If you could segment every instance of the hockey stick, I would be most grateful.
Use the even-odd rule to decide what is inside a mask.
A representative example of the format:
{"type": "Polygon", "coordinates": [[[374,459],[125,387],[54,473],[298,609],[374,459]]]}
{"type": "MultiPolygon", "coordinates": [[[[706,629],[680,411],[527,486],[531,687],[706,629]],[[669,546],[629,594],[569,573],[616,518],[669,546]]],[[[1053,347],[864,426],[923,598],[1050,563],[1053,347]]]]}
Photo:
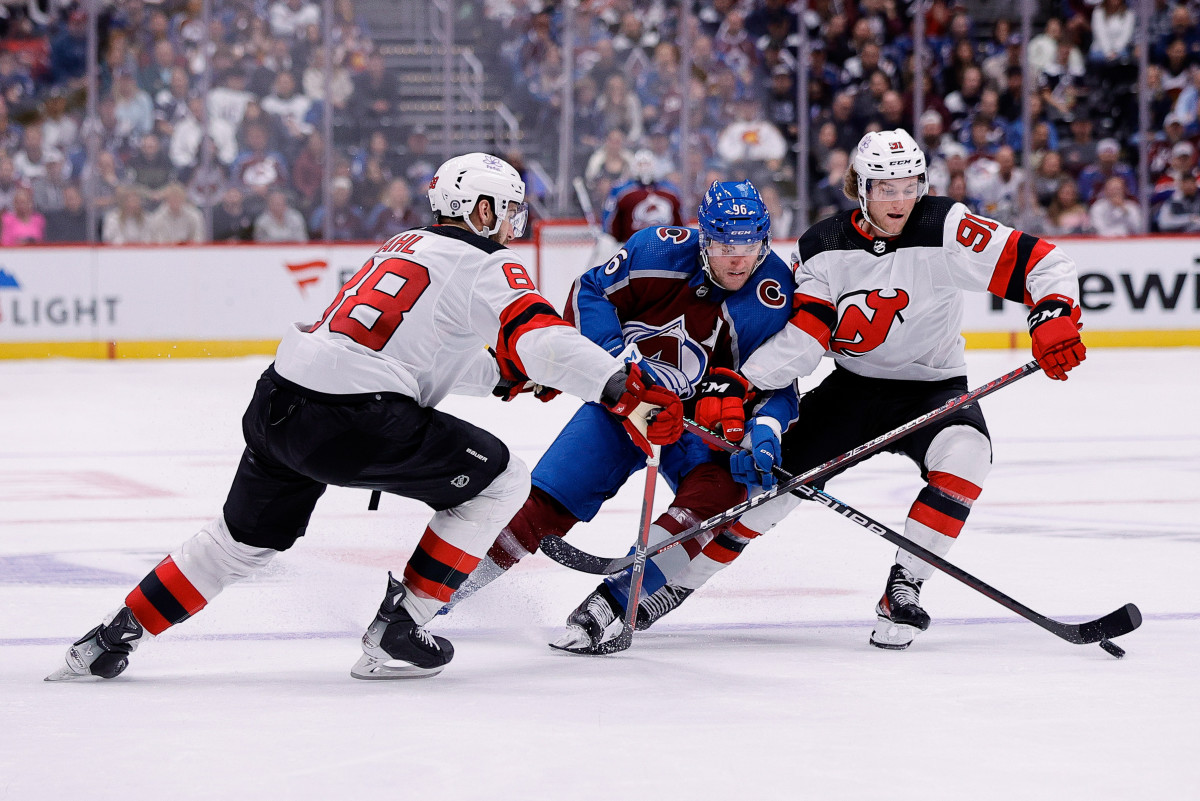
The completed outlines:
{"type": "Polygon", "coordinates": [[[619,635],[592,648],[584,649],[567,648],[551,643],[552,648],[580,654],[610,654],[628,649],[631,645],[646,564],[656,485],[661,452],[661,445],[651,444],[651,452],[647,457],[642,509],[637,541],[634,548],[631,577],[622,629],[619,635]]]}
{"type": "MultiPolygon", "coordinates": [[[[1038,613],[893,530],[876,521],[854,508],[816,488],[802,485],[793,490],[794,494],[817,502],[929,564],[1063,639],[1075,644],[1088,644],[1098,642],[1103,649],[1118,659],[1126,652],[1108,640],[1135,630],[1142,622],[1140,610],[1132,602],[1100,618],[1081,624],[1069,624],[1054,620],[1038,613]]],[[[686,420],[685,429],[701,436],[706,443],[731,453],[742,450],[713,432],[686,420]]],[[[792,474],[776,466],[772,471],[783,481],[793,480],[792,474]]]]}
{"type": "Polygon", "coordinates": [[[586,220],[589,233],[595,240],[599,240],[602,232],[592,202],[585,183],[582,177],[575,177],[571,182],[586,220]]]}
{"type": "MultiPolygon", "coordinates": [[[[1037,361],[1031,361],[1014,370],[951,400],[936,409],[925,414],[800,475],[784,481],[771,490],[760,494],[648,548],[648,556],[654,556],[670,547],[734,520],[748,511],[785,493],[793,492],[802,485],[822,479],[874,453],[899,439],[943,418],[960,407],[977,400],[1037,370],[1037,361]]],[[[632,557],[627,555],[608,559],[583,552],[560,537],[545,537],[539,546],[547,556],[565,566],[582,572],[603,575],[621,572],[632,564],[632,557]]]]}

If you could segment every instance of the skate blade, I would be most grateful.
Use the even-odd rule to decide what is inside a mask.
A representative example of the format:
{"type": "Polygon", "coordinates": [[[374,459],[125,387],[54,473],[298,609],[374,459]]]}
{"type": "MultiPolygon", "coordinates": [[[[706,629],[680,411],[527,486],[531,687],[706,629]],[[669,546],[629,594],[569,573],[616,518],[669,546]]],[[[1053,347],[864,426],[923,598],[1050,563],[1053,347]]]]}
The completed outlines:
{"type": "Polygon", "coordinates": [[[898,624],[881,616],[869,639],[870,644],[881,649],[892,650],[903,650],[910,646],[919,630],[915,627],[904,624],[898,624]]]}
{"type": "Polygon", "coordinates": [[[399,680],[431,677],[438,674],[444,670],[445,664],[431,668],[422,668],[412,664],[398,660],[382,660],[363,654],[351,669],[351,676],[357,679],[368,680],[399,680]]]}
{"type": "Polygon", "coordinates": [[[72,681],[87,678],[92,678],[91,674],[80,674],[73,671],[68,666],[64,666],[45,677],[44,681],[49,682],[72,681]]]}

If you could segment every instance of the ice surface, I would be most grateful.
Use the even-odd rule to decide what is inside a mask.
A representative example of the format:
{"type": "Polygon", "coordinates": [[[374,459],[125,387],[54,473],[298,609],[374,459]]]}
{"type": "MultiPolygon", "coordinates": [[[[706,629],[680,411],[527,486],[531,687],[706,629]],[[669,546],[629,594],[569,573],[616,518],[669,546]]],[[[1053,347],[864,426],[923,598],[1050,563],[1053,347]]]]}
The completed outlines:
{"type": "MultiPolygon", "coordinates": [[[[866,644],[894,548],[826,510],[806,505],[623,654],[595,659],[553,652],[545,645],[596,581],[536,556],[431,627],[455,642],[456,660],[436,679],[364,683],[349,678],[361,634],[382,597],[387,569],[401,570],[429,515],[421,504],[386,496],[378,513],[366,511],[367,492],[332,489],[320,503],[307,537],[262,574],[229,589],[202,613],[137,651],[126,674],[111,682],[43,683],[71,641],[96,624],[164,554],[218,512],[241,449],[239,418],[265,360],[0,362],[0,799],[41,799],[640,798],[673,799],[1200,799],[1200,782],[1191,762],[1200,746],[1200,493],[1199,350],[1094,350],[1066,384],[1033,375],[983,401],[995,443],[995,466],[950,561],[1044,614],[1079,622],[1135,601],[1146,616],[1142,629],[1118,641],[1129,653],[1119,662],[1097,647],[1069,645],[944,575],[928,582],[923,598],[935,624],[906,652],[884,652],[866,644]]],[[[565,395],[547,406],[534,400],[454,399],[442,407],[497,432],[531,465],[575,407],[565,395]]],[[[829,484],[830,492],[898,529],[919,486],[915,469],[902,458],[882,454],[829,484]]],[[[602,556],[622,552],[633,539],[641,491],[636,479],[592,523],[571,533],[573,543],[602,556]]],[[[1029,358],[1017,351],[969,353],[972,387],[1008,371],[1029,358]]]]}

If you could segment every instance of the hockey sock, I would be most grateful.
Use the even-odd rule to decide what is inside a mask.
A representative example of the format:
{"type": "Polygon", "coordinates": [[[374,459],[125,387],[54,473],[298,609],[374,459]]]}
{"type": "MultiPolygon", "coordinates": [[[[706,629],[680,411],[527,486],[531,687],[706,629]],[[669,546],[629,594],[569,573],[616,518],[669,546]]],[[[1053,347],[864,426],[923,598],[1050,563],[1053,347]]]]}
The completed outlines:
{"type": "Polygon", "coordinates": [[[506,469],[475,497],[454,507],[437,512],[431,520],[404,571],[404,583],[410,591],[402,603],[419,625],[424,624],[446,603],[476,567],[494,539],[496,530],[511,518],[528,493],[529,481],[528,470],[520,459],[512,456],[506,469]]]}
{"type": "Polygon", "coordinates": [[[718,572],[731,564],[742,552],[748,543],[759,534],[735,522],[731,527],[721,530],[688,564],[685,569],[670,583],[690,589],[697,589],[718,572]]]}
{"type": "MultiPolygon", "coordinates": [[[[670,548],[648,559],[642,581],[641,598],[650,595],[667,583],[674,583],[674,577],[686,570],[690,560],[698,555],[706,538],[702,537],[682,543],[679,547],[670,548]]],[[[701,521],[701,517],[696,512],[673,505],[650,526],[650,542],[660,542],[701,521]]],[[[627,602],[633,571],[630,569],[604,580],[614,596],[624,607],[627,602]]]]}
{"type": "MultiPolygon", "coordinates": [[[[982,482],[990,469],[990,441],[975,428],[960,425],[947,428],[935,437],[926,454],[927,484],[911,507],[903,532],[907,538],[940,556],[946,556],[963,527],[975,500],[979,497],[982,482]]],[[[935,571],[932,566],[901,548],[897,553],[896,562],[918,580],[928,579],[935,571]]]]}
{"type": "Polygon", "coordinates": [[[217,518],[171,553],[130,592],[125,601],[137,620],[150,634],[155,635],[199,612],[229,584],[246,577],[264,566],[278,551],[245,545],[233,539],[223,518],[217,518]]]}
{"type": "Polygon", "coordinates": [[[562,536],[579,520],[541,488],[534,487],[515,516],[510,520],[486,554],[501,570],[508,570],[523,558],[536,550],[544,536],[562,536]]]}
{"type": "Polygon", "coordinates": [[[157,635],[203,609],[207,601],[178,568],[172,557],[168,555],[127,595],[125,602],[141,625],[152,635],[157,635]]]}

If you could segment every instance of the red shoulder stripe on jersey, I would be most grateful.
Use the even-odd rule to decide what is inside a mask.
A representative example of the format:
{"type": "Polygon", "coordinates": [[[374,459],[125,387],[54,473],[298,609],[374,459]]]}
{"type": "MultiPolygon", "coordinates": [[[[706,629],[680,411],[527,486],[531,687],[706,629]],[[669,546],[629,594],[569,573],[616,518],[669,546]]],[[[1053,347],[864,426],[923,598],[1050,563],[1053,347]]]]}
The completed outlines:
{"type": "Polygon", "coordinates": [[[979,498],[982,488],[965,479],[946,472],[938,471],[929,471],[927,480],[930,485],[953,497],[960,499],[968,505],[979,498]]]}
{"type": "Polygon", "coordinates": [[[823,348],[828,349],[833,328],[836,323],[837,312],[833,305],[828,302],[818,298],[797,293],[793,299],[793,305],[794,313],[789,322],[814,338],[823,348]]]}
{"type": "Polygon", "coordinates": [[[571,327],[540,294],[529,292],[519,297],[500,313],[500,328],[497,339],[497,357],[503,365],[514,367],[521,377],[529,378],[516,352],[516,346],[521,336],[532,330],[560,325],[571,327]]]}
{"type": "Polygon", "coordinates": [[[994,271],[987,291],[1009,300],[1032,306],[1032,299],[1026,287],[1028,273],[1055,247],[1043,239],[1015,230],[1009,236],[994,271]]]}
{"type": "Polygon", "coordinates": [[[404,576],[409,585],[425,594],[447,603],[453,593],[481,560],[445,541],[428,527],[405,569],[404,576]]]}

